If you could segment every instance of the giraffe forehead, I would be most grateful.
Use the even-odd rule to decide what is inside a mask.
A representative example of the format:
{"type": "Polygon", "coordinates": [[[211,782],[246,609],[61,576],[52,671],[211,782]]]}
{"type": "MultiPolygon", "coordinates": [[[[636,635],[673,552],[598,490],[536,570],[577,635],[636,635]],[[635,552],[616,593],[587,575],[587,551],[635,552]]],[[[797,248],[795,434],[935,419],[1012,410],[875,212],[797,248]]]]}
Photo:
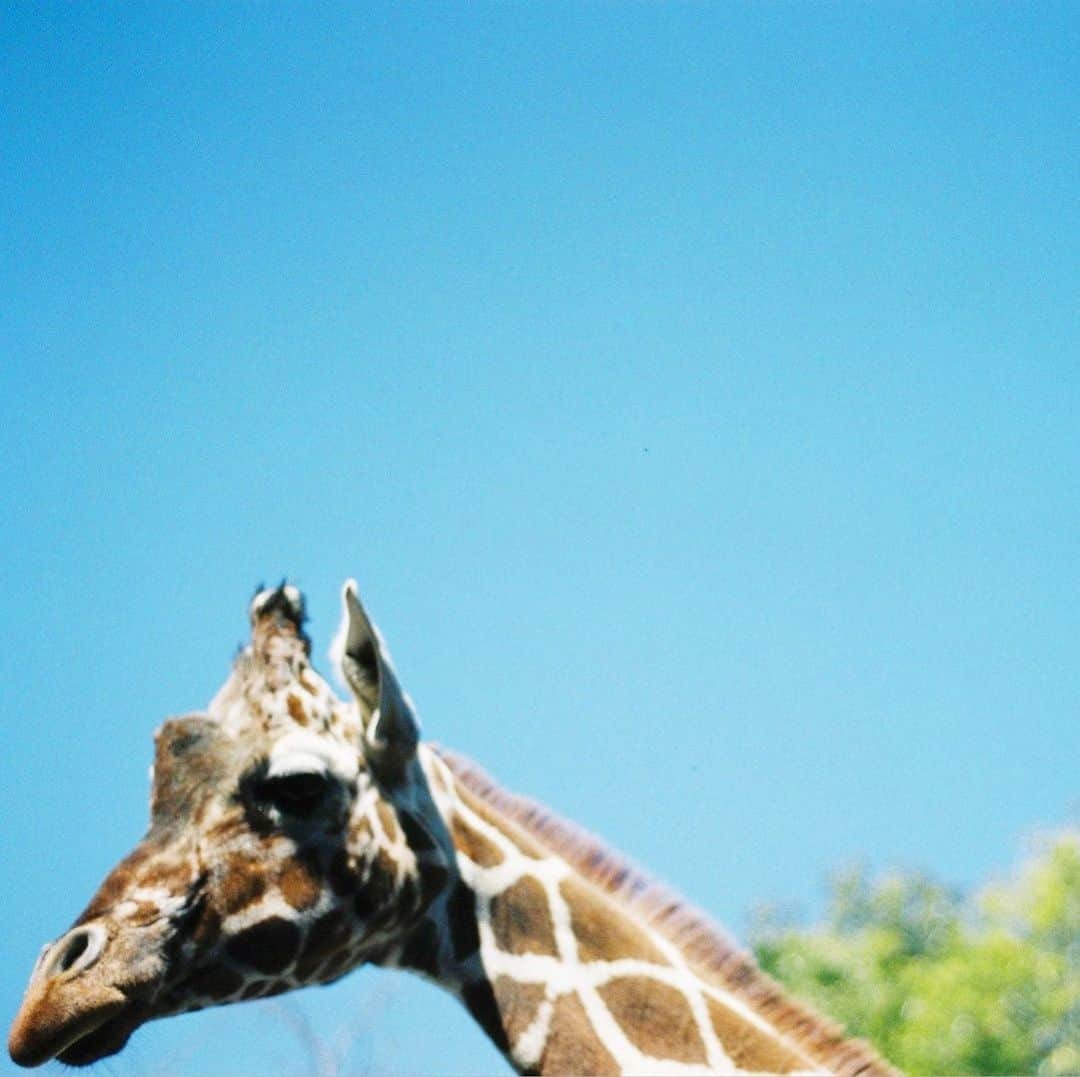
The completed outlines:
{"type": "Polygon", "coordinates": [[[262,670],[250,680],[245,694],[252,709],[274,723],[291,724],[318,729],[340,724],[346,704],[339,700],[324,678],[305,662],[294,668],[287,668],[286,675],[266,676],[262,670]]]}
{"type": "Polygon", "coordinates": [[[283,661],[271,661],[247,648],[237,659],[231,674],[208,707],[208,712],[230,734],[242,738],[255,731],[277,738],[300,729],[319,735],[329,734],[347,742],[359,743],[360,722],[355,703],[340,700],[328,683],[310,664],[304,656],[291,653],[283,661]]]}

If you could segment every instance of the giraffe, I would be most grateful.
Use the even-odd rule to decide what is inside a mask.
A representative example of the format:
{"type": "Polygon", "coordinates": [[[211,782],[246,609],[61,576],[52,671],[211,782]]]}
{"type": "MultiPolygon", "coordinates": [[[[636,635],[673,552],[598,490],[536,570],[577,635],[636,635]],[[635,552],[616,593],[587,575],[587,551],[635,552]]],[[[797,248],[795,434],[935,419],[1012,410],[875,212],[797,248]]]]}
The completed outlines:
{"type": "Polygon", "coordinates": [[[714,923],[586,834],[535,803],[502,791],[471,762],[420,739],[414,706],[400,684],[383,638],[364,610],[352,580],[343,588],[343,620],[332,652],[352,699],[343,702],[312,666],[303,597],[291,584],[258,591],[250,605],[251,637],[207,711],[169,719],[156,731],[149,827],[141,843],[112,870],[70,930],[42,949],[9,1036],[9,1055],[21,1066],[35,1066],[53,1058],[76,1067],[119,1052],[137,1028],[149,1020],[336,980],[363,963],[413,970],[454,994],[519,1073],[604,1073],[827,1072],[870,1075],[893,1072],[870,1049],[787,997],[714,923]]]}

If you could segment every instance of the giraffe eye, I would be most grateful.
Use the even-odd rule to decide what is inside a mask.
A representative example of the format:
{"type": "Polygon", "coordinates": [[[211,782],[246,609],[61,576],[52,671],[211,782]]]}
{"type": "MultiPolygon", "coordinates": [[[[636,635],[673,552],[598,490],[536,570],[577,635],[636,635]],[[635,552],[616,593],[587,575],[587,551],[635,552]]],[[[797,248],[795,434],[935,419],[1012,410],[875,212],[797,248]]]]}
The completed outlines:
{"type": "Polygon", "coordinates": [[[297,816],[306,816],[311,814],[319,805],[325,797],[329,784],[327,777],[322,773],[302,772],[266,778],[259,786],[257,792],[258,799],[270,803],[283,812],[297,816]]]}

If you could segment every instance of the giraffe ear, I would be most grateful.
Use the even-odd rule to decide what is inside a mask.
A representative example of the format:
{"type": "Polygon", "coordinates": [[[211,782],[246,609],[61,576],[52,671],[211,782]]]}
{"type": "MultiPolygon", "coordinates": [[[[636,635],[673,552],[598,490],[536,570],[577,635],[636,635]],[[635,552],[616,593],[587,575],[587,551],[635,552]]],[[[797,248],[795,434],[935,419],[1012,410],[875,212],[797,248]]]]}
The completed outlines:
{"type": "Polygon", "coordinates": [[[343,587],[343,620],[332,649],[343,679],[359,703],[363,726],[363,751],[373,771],[388,780],[398,777],[414,755],[419,738],[419,726],[412,702],[400,686],[387,649],[378,630],[368,616],[358,598],[356,581],[349,579],[343,587]]]}

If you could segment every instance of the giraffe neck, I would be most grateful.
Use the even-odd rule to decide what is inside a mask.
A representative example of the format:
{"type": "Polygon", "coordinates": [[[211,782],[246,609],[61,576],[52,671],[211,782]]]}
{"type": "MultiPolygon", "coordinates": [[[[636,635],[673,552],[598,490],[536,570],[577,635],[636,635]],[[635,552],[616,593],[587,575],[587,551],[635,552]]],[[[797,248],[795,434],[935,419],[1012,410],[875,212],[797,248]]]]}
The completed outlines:
{"type": "MultiPolygon", "coordinates": [[[[767,1005],[756,1005],[756,995],[703,970],[674,939],[616,896],[620,887],[637,885],[628,868],[596,866],[600,856],[592,849],[593,871],[583,871],[581,849],[575,855],[546,837],[542,826],[529,829],[528,816],[539,818],[542,809],[523,807],[514,815],[499,810],[498,797],[487,797],[459,769],[425,748],[423,764],[451,842],[457,871],[391,962],[421,972],[458,996],[518,1072],[591,1072],[688,1073],[762,1071],[780,1073],[821,1071],[827,1067],[867,1072],[871,1054],[860,1045],[847,1044],[823,1024],[806,1036],[807,1013],[766,991],[767,1005]],[[769,1008],[791,1018],[787,1023],[770,1020],[769,1008]],[[811,1046],[833,1050],[831,1058],[811,1046]]],[[[746,961],[733,951],[734,978],[745,977],[746,961]]]]}

